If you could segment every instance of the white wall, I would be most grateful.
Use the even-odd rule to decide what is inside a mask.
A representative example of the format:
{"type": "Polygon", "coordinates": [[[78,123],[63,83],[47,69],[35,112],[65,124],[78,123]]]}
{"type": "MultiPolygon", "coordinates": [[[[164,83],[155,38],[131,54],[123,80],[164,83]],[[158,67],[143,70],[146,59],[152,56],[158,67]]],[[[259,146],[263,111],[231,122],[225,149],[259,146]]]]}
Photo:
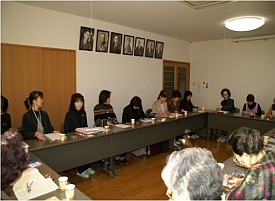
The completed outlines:
{"type": "Polygon", "coordinates": [[[20,44],[38,46],[71,49],[77,50],[77,91],[81,93],[85,96],[89,125],[93,126],[93,107],[97,104],[99,92],[103,89],[112,90],[112,104],[119,120],[121,119],[121,114],[123,109],[134,95],[142,97],[144,109],[150,108],[162,87],[162,60],[120,55],[82,51],[78,50],[80,26],[85,26],[130,35],[147,38],[164,42],[164,53],[163,58],[165,59],[188,62],[190,61],[190,44],[186,42],[156,34],[100,21],[48,10],[13,2],[2,2],[2,42],[7,43],[20,44]]]}
{"type": "Polygon", "coordinates": [[[220,92],[225,87],[230,89],[236,106],[241,109],[246,101],[246,96],[250,93],[254,94],[256,100],[266,112],[269,108],[275,96],[275,40],[242,42],[236,43],[229,39],[227,40],[221,40],[201,42],[196,42],[191,44],[191,89],[193,92],[193,100],[194,104],[208,108],[214,109],[219,105],[222,99],[220,92]],[[198,85],[198,81],[204,81],[209,83],[209,88],[199,90],[198,85]],[[192,86],[194,81],[197,86],[192,86]]]}

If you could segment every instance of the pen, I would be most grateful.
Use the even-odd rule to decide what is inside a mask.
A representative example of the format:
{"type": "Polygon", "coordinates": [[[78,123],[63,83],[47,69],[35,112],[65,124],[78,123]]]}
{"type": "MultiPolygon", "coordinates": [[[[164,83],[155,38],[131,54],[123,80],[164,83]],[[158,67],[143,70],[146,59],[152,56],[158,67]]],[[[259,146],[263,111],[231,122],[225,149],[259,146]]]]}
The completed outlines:
{"type": "Polygon", "coordinates": [[[230,179],[234,179],[232,178],[237,174],[238,170],[239,169],[235,169],[231,176],[233,177],[230,179]]]}

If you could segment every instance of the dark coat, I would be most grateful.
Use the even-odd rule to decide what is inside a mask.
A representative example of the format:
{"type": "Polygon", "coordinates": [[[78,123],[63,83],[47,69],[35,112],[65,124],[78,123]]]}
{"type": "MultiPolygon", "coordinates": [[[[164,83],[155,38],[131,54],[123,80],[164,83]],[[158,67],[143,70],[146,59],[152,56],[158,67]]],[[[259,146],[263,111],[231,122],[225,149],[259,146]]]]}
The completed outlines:
{"type": "Polygon", "coordinates": [[[138,119],[146,118],[146,116],[141,106],[139,109],[135,109],[134,110],[133,105],[130,104],[124,108],[123,111],[122,118],[122,122],[131,122],[131,119],[140,120],[138,119]]]}
{"type": "MultiPolygon", "coordinates": [[[[24,140],[33,139],[35,139],[35,133],[37,130],[37,125],[38,123],[36,118],[31,108],[28,112],[23,115],[23,134],[24,140]]],[[[52,125],[48,115],[46,111],[40,110],[41,115],[42,125],[44,129],[44,134],[51,133],[55,130],[54,129],[52,125]]]]}
{"type": "Polygon", "coordinates": [[[81,110],[82,114],[81,119],[81,123],[78,122],[75,115],[75,111],[74,110],[72,111],[67,112],[66,117],[65,115],[64,130],[63,132],[65,133],[74,132],[76,128],[87,127],[88,127],[87,120],[87,118],[85,110],[81,110]]]}

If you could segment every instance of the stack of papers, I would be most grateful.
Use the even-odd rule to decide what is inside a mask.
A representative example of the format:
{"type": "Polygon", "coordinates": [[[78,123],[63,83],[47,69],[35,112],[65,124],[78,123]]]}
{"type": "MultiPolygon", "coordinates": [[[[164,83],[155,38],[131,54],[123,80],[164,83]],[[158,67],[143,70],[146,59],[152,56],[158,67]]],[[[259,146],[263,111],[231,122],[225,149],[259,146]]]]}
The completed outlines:
{"type": "Polygon", "coordinates": [[[23,172],[23,173],[22,177],[16,183],[13,188],[14,193],[18,200],[29,200],[48,193],[54,191],[59,188],[53,181],[51,178],[45,179],[36,168],[30,168],[23,172]],[[29,186],[29,188],[26,187],[29,186]]]}
{"type": "Polygon", "coordinates": [[[44,134],[45,138],[50,141],[59,140],[60,140],[60,133],[50,133],[48,134],[44,134]]]}
{"type": "Polygon", "coordinates": [[[148,118],[145,118],[143,119],[138,120],[145,123],[149,123],[153,121],[152,120],[148,118]]]}
{"type": "Polygon", "coordinates": [[[131,126],[124,124],[116,124],[115,127],[122,128],[130,128],[131,126]]]}
{"type": "Polygon", "coordinates": [[[75,131],[86,135],[98,133],[96,132],[104,132],[105,130],[105,129],[101,127],[97,127],[93,128],[83,127],[85,128],[76,128],[75,131]]]}
{"type": "Polygon", "coordinates": [[[227,114],[230,112],[228,111],[223,111],[221,110],[216,113],[227,114]]]}
{"type": "MultiPolygon", "coordinates": [[[[169,118],[176,118],[176,113],[171,113],[169,116],[169,118]]],[[[182,114],[178,114],[178,116],[182,116],[182,114]]]]}

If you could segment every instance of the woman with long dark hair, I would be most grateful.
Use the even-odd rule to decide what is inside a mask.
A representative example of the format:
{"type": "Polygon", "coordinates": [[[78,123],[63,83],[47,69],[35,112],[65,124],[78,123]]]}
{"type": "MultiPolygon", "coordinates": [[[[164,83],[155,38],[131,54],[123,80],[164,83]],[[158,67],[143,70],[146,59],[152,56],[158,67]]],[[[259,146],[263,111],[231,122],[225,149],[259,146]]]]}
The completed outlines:
{"type": "MultiPolygon", "coordinates": [[[[74,132],[76,128],[87,127],[88,127],[86,114],[84,104],[85,103],[84,98],[80,93],[76,93],[72,95],[70,103],[69,110],[66,115],[64,125],[64,133],[74,132]]],[[[90,168],[91,164],[87,164],[82,166],[78,167],[78,171],[77,175],[82,177],[85,178],[89,178],[90,174],[94,174],[95,172],[91,167],[90,168]]]]}

